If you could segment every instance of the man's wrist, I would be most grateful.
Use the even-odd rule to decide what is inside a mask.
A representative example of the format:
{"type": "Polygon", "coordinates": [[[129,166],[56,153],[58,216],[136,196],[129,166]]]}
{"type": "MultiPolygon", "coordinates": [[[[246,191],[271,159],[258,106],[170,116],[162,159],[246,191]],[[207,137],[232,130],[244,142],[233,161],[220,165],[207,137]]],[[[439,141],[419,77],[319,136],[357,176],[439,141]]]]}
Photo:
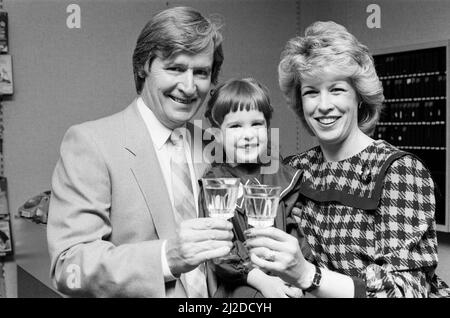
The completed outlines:
{"type": "Polygon", "coordinates": [[[180,277],[180,273],[176,271],[174,264],[175,263],[171,260],[173,259],[171,256],[171,241],[169,238],[165,243],[164,255],[164,259],[167,265],[168,271],[169,269],[170,275],[174,278],[172,279],[176,279],[180,277]]]}
{"type": "Polygon", "coordinates": [[[173,274],[168,263],[166,250],[167,240],[164,240],[162,244],[161,245],[161,257],[162,269],[164,277],[165,282],[171,281],[176,279],[179,278],[179,275],[177,276],[173,274]]]}

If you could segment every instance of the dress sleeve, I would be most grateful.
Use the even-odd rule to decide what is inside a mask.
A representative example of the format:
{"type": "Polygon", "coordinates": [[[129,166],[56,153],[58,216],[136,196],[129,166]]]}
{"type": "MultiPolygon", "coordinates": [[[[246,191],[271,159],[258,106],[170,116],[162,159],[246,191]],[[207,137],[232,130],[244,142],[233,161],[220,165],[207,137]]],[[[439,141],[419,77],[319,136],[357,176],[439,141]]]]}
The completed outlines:
{"type": "Polygon", "coordinates": [[[405,156],[393,162],[386,173],[379,206],[374,215],[375,227],[375,261],[365,269],[366,293],[368,297],[429,297],[429,284],[432,280],[438,259],[436,233],[436,227],[434,218],[435,208],[434,183],[429,172],[419,160],[411,156],[405,156]]]}
{"type": "Polygon", "coordinates": [[[289,194],[288,194],[281,200],[280,204],[284,204],[286,217],[286,232],[291,235],[297,238],[302,253],[305,259],[312,261],[314,257],[313,256],[311,248],[308,243],[305,234],[303,230],[300,226],[301,219],[292,212],[294,207],[301,209],[301,207],[296,207],[300,194],[300,187],[301,179],[299,178],[297,182],[289,194]]]}

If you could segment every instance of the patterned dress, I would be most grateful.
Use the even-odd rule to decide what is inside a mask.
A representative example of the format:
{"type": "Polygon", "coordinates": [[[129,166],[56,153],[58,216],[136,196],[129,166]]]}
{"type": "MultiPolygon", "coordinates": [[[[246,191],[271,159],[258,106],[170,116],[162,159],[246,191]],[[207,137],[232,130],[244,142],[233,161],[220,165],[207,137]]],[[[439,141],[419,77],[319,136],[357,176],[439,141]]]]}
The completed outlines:
{"type": "Polygon", "coordinates": [[[446,284],[435,275],[438,259],[435,221],[434,217],[435,207],[434,184],[430,174],[419,159],[381,140],[377,140],[359,153],[347,159],[336,162],[326,162],[319,146],[304,153],[285,159],[288,164],[303,171],[301,187],[300,191],[303,195],[297,204],[301,212],[296,216],[312,250],[311,261],[320,266],[352,277],[355,284],[355,297],[450,297],[450,290],[446,284]]]}

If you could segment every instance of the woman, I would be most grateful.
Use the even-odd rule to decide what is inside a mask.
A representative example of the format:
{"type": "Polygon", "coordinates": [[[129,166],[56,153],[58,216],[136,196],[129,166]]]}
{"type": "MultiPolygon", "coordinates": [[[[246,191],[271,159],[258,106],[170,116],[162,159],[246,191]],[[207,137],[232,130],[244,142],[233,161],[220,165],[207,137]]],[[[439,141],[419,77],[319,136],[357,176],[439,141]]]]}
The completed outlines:
{"type": "Polygon", "coordinates": [[[274,228],[248,230],[246,244],[250,250],[252,263],[261,268],[276,274],[289,283],[318,297],[429,297],[450,295],[449,287],[434,274],[437,264],[437,246],[434,216],[435,207],[434,186],[430,173],[418,158],[400,150],[382,140],[373,140],[370,136],[378,120],[384,98],[382,87],[375,70],[373,60],[366,46],[362,44],[342,26],[332,22],[316,22],[307,29],[304,37],[295,37],[288,42],[279,65],[279,84],[289,103],[319,142],[319,146],[299,155],[290,157],[287,163],[303,171],[301,197],[298,203],[297,218],[312,249],[312,257],[305,259],[298,247],[296,239],[274,228]]]}

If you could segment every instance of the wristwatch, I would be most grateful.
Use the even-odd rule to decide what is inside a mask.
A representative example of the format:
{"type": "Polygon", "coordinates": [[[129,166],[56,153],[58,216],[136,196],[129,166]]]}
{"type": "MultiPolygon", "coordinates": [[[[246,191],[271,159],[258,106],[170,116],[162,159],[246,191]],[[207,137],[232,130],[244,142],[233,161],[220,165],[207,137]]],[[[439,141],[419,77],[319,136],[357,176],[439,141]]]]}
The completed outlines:
{"type": "Polygon", "coordinates": [[[312,285],[307,288],[303,290],[306,292],[310,292],[320,287],[321,279],[322,279],[322,275],[321,271],[319,267],[315,265],[315,272],[313,280],[311,284],[312,285]]]}

